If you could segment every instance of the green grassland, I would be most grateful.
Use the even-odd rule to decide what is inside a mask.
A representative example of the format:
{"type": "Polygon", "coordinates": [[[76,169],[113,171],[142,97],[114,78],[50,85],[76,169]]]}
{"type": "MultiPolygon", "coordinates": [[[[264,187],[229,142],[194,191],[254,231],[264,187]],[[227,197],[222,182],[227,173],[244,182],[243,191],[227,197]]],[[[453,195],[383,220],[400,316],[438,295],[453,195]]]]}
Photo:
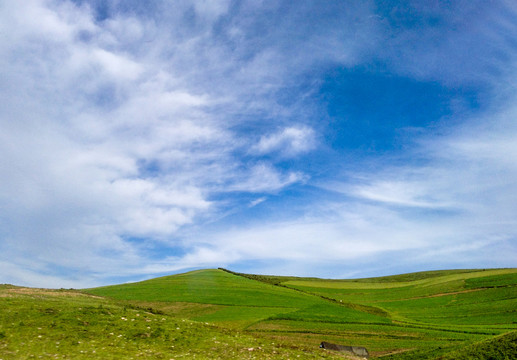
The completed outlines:
{"type": "Polygon", "coordinates": [[[303,346],[293,347],[288,344],[271,341],[269,338],[254,336],[238,330],[229,330],[210,324],[179,318],[162,313],[156,309],[144,308],[127,303],[90,295],[75,291],[18,288],[10,286],[0,286],[0,359],[194,359],[341,359],[334,354],[318,352],[303,346]]]}
{"type": "Polygon", "coordinates": [[[125,358],[202,359],[343,358],[343,354],[317,348],[321,341],[367,347],[373,359],[517,359],[517,269],[455,270],[424,272],[376,278],[348,280],[336,280],[241,274],[222,269],[196,271],[138,282],[77,291],[30,289],[7,286],[0,287],[0,359],[41,358],[125,358]]]}

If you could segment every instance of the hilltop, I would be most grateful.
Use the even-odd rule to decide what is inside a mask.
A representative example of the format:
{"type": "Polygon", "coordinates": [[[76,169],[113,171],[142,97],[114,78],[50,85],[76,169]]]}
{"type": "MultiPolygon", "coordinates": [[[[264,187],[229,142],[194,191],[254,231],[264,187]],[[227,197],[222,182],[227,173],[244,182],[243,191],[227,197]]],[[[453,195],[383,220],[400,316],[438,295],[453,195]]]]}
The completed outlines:
{"type": "Polygon", "coordinates": [[[11,359],[35,356],[67,358],[193,358],[227,359],[238,358],[343,358],[343,353],[318,348],[320,341],[367,348],[372,358],[393,359],[452,359],[456,354],[469,352],[470,359],[485,359],[484,354],[500,354],[501,359],[517,357],[516,335],[517,327],[517,269],[457,270],[424,272],[366,279],[338,280],[242,274],[223,269],[206,269],[133,283],[78,290],[28,289],[4,285],[0,287],[0,300],[3,311],[0,316],[0,359],[11,359]]]}

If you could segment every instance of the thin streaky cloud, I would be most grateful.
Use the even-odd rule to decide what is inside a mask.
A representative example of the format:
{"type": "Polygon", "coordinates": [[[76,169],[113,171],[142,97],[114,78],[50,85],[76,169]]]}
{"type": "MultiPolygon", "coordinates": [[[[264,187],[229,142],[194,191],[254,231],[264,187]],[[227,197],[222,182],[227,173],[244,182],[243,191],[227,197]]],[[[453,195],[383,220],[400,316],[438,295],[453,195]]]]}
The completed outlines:
{"type": "Polygon", "coordinates": [[[314,131],[310,128],[306,127],[289,127],[271,134],[262,136],[256,145],[252,147],[252,152],[260,154],[278,153],[282,157],[291,157],[308,152],[316,147],[314,131]]]}

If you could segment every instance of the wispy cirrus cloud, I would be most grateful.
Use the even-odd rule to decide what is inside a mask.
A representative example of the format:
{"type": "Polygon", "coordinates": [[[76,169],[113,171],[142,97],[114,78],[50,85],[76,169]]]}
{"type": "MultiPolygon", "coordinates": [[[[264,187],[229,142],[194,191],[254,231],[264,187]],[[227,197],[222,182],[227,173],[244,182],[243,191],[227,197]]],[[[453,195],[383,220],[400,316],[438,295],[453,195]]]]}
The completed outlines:
{"type": "Polygon", "coordinates": [[[291,157],[310,151],[316,147],[315,135],[313,129],[306,127],[289,127],[283,129],[280,131],[267,135],[263,135],[255,146],[252,147],[252,152],[260,154],[278,153],[278,156],[283,157],[291,157]]]}

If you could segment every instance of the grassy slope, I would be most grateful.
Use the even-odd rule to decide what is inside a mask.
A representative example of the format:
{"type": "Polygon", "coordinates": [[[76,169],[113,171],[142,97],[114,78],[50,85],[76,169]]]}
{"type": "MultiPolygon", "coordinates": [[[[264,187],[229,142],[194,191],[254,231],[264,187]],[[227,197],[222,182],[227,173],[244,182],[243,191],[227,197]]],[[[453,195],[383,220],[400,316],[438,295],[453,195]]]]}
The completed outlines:
{"type": "MultiPolygon", "coordinates": [[[[406,341],[393,342],[393,345],[418,350],[412,353],[396,355],[391,358],[411,358],[422,359],[435,357],[458,344],[481,340],[494,335],[517,329],[517,269],[502,269],[482,271],[469,270],[407,274],[399,276],[371,279],[351,280],[286,280],[281,285],[341,301],[378,308],[388,313],[394,325],[386,332],[389,336],[407,334],[406,341]],[[421,329],[426,329],[422,334],[421,329]]],[[[370,341],[371,348],[380,350],[389,343],[380,338],[380,342],[370,341]]]]}
{"type": "Polygon", "coordinates": [[[291,313],[289,318],[272,318],[255,325],[254,329],[289,333],[298,332],[302,333],[308,329],[322,336],[340,335],[342,341],[358,343],[368,347],[377,355],[381,355],[404,350],[412,350],[385,357],[396,359],[434,359],[440,355],[469,343],[482,340],[507,331],[517,330],[517,269],[499,269],[497,270],[458,270],[423,272],[385,277],[353,280],[329,280],[270,276],[241,275],[257,280],[299,290],[333,300],[348,307],[375,314],[384,314],[391,322],[382,324],[371,324],[349,317],[340,323],[327,321],[323,316],[318,321],[314,321],[314,317],[301,312],[297,320],[291,313]]]}
{"type": "MultiPolygon", "coordinates": [[[[219,270],[203,270],[135,283],[88,289],[87,293],[109,297],[103,298],[54,292],[45,295],[23,294],[16,288],[0,288],[0,306],[10,311],[0,313],[0,359],[29,357],[12,355],[17,351],[46,353],[71,354],[68,358],[77,358],[94,348],[104,351],[102,358],[115,358],[121,354],[154,354],[154,358],[173,358],[190,357],[196,352],[198,358],[244,358],[295,357],[300,354],[302,358],[333,356],[330,352],[319,350],[316,345],[322,340],[351,345],[366,346],[374,357],[385,359],[435,359],[471,345],[479,354],[487,342],[500,334],[517,330],[517,269],[440,271],[355,280],[326,280],[311,278],[277,277],[237,274],[219,270]],[[158,324],[161,331],[140,327],[143,309],[155,308],[145,316],[158,324]],[[73,344],[75,335],[87,336],[88,342],[73,344]],[[181,324],[188,324],[189,331],[179,334],[175,328],[186,329],[181,324]],[[25,327],[28,320],[36,321],[25,327]],[[254,351],[248,351],[246,347],[254,347],[254,351]],[[117,337],[105,336],[112,332],[117,337]]],[[[511,334],[500,341],[513,345],[511,334]]]]}
{"type": "Polygon", "coordinates": [[[385,284],[381,281],[371,282],[367,280],[363,282],[355,281],[287,281],[284,285],[308,292],[343,301],[357,303],[380,308],[388,312],[395,319],[408,322],[417,322],[421,324],[444,325],[456,324],[461,325],[496,325],[502,327],[508,326],[512,327],[517,321],[516,303],[517,299],[517,269],[503,269],[462,273],[445,273],[444,275],[397,283],[392,282],[389,277],[385,284]]]}
{"type": "Polygon", "coordinates": [[[235,330],[227,330],[203,323],[176,318],[165,314],[156,314],[134,306],[103,298],[93,297],[74,291],[66,291],[19,288],[0,286],[0,359],[29,359],[33,358],[56,359],[137,359],[145,358],[156,359],[291,359],[295,358],[310,359],[340,359],[333,354],[321,352],[314,348],[288,347],[266,338],[251,336],[235,330]]]}
{"type": "Polygon", "coordinates": [[[260,321],[271,318],[299,317],[306,313],[331,319],[336,318],[355,318],[368,322],[376,322],[385,320],[358,310],[341,306],[313,295],[249,279],[219,270],[201,270],[178,275],[168,276],[135,283],[103,287],[88,290],[90,294],[105,296],[121,300],[129,300],[146,303],[153,307],[179,315],[187,313],[187,318],[194,320],[218,323],[228,327],[243,328],[260,321]]]}

